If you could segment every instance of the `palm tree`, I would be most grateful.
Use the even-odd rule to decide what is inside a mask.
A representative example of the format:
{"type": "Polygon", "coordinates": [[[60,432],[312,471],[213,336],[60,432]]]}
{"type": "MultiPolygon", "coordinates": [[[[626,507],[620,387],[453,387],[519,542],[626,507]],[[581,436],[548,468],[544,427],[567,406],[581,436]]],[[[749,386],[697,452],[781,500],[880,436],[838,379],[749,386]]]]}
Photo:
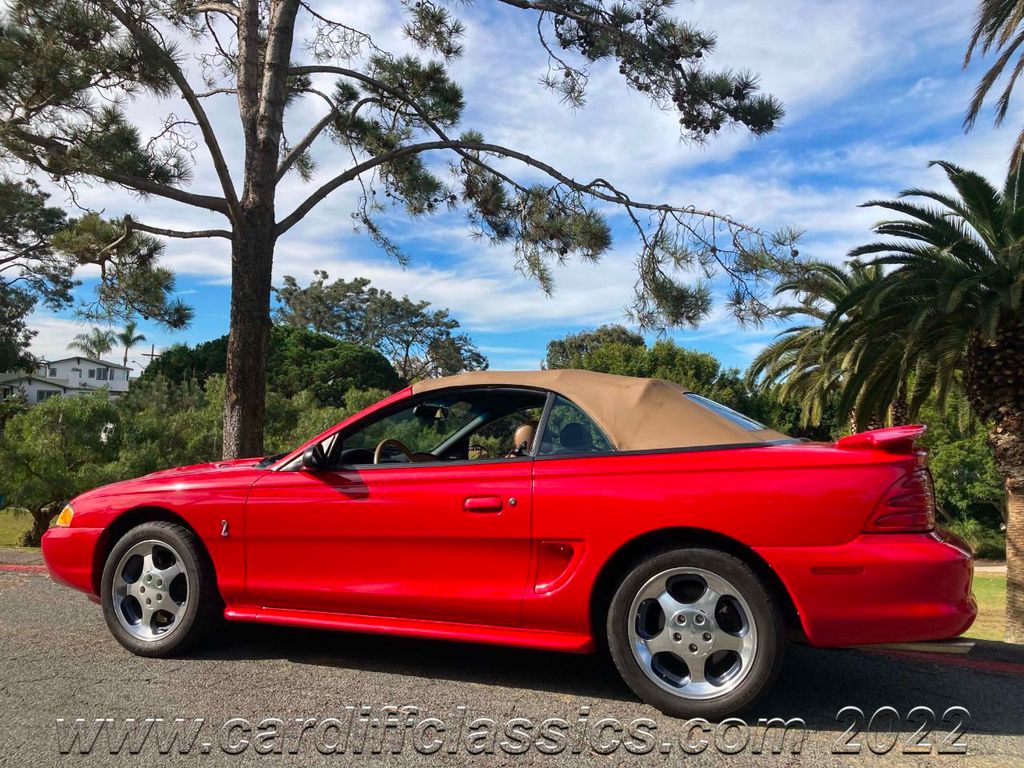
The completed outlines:
{"type": "MultiPolygon", "coordinates": [[[[974,126],[984,103],[995,84],[1004,73],[1012,58],[1017,58],[1005,87],[996,103],[995,124],[1000,126],[1008,111],[1012,92],[1020,75],[1024,72],[1024,28],[1024,0],[980,0],[975,26],[965,57],[964,66],[968,66],[976,53],[984,55],[994,51],[1000,54],[979,82],[965,118],[964,125],[968,131],[974,126]]],[[[1018,162],[1024,149],[1024,129],[1018,136],[1011,163],[1018,162]]]]}
{"type": "MultiPolygon", "coordinates": [[[[826,408],[838,404],[850,374],[851,349],[843,349],[833,340],[834,328],[827,323],[833,318],[837,305],[846,304],[849,296],[859,294],[874,284],[882,274],[881,268],[852,260],[846,265],[815,261],[806,264],[799,275],[777,285],[775,296],[791,296],[797,303],[782,306],[775,312],[781,318],[805,318],[808,322],[795,325],[784,330],[756,356],[748,370],[747,377],[749,385],[765,390],[776,387],[779,398],[800,405],[802,425],[819,423],[826,408]]],[[[854,402],[839,417],[851,416],[851,428],[881,426],[879,417],[886,408],[858,409],[854,402]]],[[[856,312],[856,303],[847,311],[856,312]]]]}
{"type": "Polygon", "coordinates": [[[127,367],[128,363],[129,350],[146,339],[145,335],[140,333],[136,334],[137,328],[137,322],[133,320],[128,320],[125,324],[124,329],[116,334],[117,339],[124,348],[123,366],[127,367]]]}
{"type": "Polygon", "coordinates": [[[68,349],[80,351],[87,357],[93,359],[98,359],[103,355],[111,351],[117,340],[116,334],[110,330],[93,327],[89,332],[76,335],[73,341],[68,345],[68,349]]]}
{"type": "Polygon", "coordinates": [[[887,238],[853,250],[853,256],[874,255],[873,264],[893,267],[864,294],[846,299],[836,307],[842,313],[853,300],[861,306],[856,318],[837,324],[836,336],[866,340],[857,366],[862,386],[859,394],[880,403],[895,396],[898,376],[912,370],[915,380],[909,408],[912,414],[930,391],[937,391],[940,403],[951,389],[962,383],[973,412],[989,426],[988,441],[1008,493],[1007,532],[1008,587],[1007,602],[1007,640],[1024,643],[1024,303],[1024,180],[1013,163],[1001,191],[980,175],[949,163],[940,162],[956,194],[920,189],[907,190],[896,200],[867,203],[899,213],[901,218],[880,222],[874,232],[887,238]],[[906,342],[899,351],[872,341],[893,333],[904,333],[906,342]],[[898,367],[896,376],[885,367],[898,367]]]}

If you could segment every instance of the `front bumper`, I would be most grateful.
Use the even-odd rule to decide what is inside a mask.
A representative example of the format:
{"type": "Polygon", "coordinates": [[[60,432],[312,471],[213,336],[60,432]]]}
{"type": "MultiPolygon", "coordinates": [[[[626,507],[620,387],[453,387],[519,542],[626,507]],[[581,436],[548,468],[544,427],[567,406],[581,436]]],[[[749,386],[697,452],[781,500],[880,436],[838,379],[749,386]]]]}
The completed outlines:
{"type": "Polygon", "coordinates": [[[92,595],[96,594],[93,577],[96,547],[103,530],[99,528],[61,527],[49,528],[42,538],[42,554],[49,573],[53,580],[92,595]]]}
{"type": "Polygon", "coordinates": [[[757,548],[758,552],[781,578],[797,609],[805,635],[812,646],[829,647],[944,639],[964,633],[972,624],[978,611],[972,594],[973,560],[970,553],[934,533],[922,534],[864,534],[848,544],[829,547],[785,547],[757,548]]]}

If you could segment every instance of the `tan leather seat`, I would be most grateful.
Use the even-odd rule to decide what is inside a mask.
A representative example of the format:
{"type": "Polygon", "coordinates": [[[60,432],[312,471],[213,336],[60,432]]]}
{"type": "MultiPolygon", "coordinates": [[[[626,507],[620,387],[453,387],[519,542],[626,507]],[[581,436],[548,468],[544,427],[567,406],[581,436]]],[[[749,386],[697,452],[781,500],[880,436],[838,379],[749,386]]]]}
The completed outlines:
{"type": "Polygon", "coordinates": [[[531,452],[536,435],[537,425],[536,420],[524,423],[517,428],[513,437],[513,448],[509,455],[510,457],[526,455],[531,452]]]}

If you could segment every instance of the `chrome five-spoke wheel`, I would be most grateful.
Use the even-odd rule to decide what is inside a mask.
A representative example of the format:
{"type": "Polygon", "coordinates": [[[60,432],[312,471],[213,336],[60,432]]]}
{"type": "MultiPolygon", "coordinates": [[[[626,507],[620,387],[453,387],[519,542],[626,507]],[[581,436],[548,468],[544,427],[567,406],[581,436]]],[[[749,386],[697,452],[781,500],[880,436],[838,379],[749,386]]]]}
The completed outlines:
{"type": "Polygon", "coordinates": [[[148,539],[132,545],[122,556],[114,571],[113,596],[113,609],[120,624],[132,636],[143,641],[154,641],[175,630],[180,624],[176,621],[186,607],[189,595],[188,575],[182,565],[181,555],[165,542],[148,539]]]}
{"type": "Polygon", "coordinates": [[[630,645],[637,661],[651,681],[674,695],[697,700],[720,696],[736,688],[748,673],[757,650],[757,629],[749,606],[737,588],[723,577],[699,568],[679,567],[661,572],[648,580],[635,595],[629,613],[632,618],[628,630],[630,645]]]}
{"type": "Polygon", "coordinates": [[[673,716],[713,718],[733,715],[753,703],[772,685],[781,666],[785,644],[785,623],[767,574],[736,554],[709,547],[683,547],[656,552],[637,561],[622,577],[610,601],[606,619],[606,636],[611,657],[624,681],[645,701],[673,716]]]}
{"type": "Polygon", "coordinates": [[[137,655],[157,657],[179,653],[196,643],[217,622],[223,611],[212,563],[201,541],[193,531],[175,522],[156,520],[141,523],[123,533],[113,544],[107,556],[101,580],[100,597],[107,626],[120,644],[137,655]]]}

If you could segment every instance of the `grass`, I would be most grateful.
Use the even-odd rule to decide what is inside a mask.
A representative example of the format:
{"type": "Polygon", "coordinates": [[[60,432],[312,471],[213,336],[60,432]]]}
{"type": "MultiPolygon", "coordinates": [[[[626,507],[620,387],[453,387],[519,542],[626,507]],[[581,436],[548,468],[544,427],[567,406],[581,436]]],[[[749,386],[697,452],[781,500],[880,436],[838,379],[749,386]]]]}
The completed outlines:
{"type": "Polygon", "coordinates": [[[9,547],[20,546],[22,536],[31,526],[31,517],[26,513],[15,514],[13,508],[0,509],[0,545],[9,547]]]}
{"type": "Polygon", "coordinates": [[[1006,578],[1005,574],[985,573],[975,573],[973,584],[973,591],[978,603],[979,613],[975,622],[964,636],[968,638],[1003,641],[1005,626],[1006,578]]]}

